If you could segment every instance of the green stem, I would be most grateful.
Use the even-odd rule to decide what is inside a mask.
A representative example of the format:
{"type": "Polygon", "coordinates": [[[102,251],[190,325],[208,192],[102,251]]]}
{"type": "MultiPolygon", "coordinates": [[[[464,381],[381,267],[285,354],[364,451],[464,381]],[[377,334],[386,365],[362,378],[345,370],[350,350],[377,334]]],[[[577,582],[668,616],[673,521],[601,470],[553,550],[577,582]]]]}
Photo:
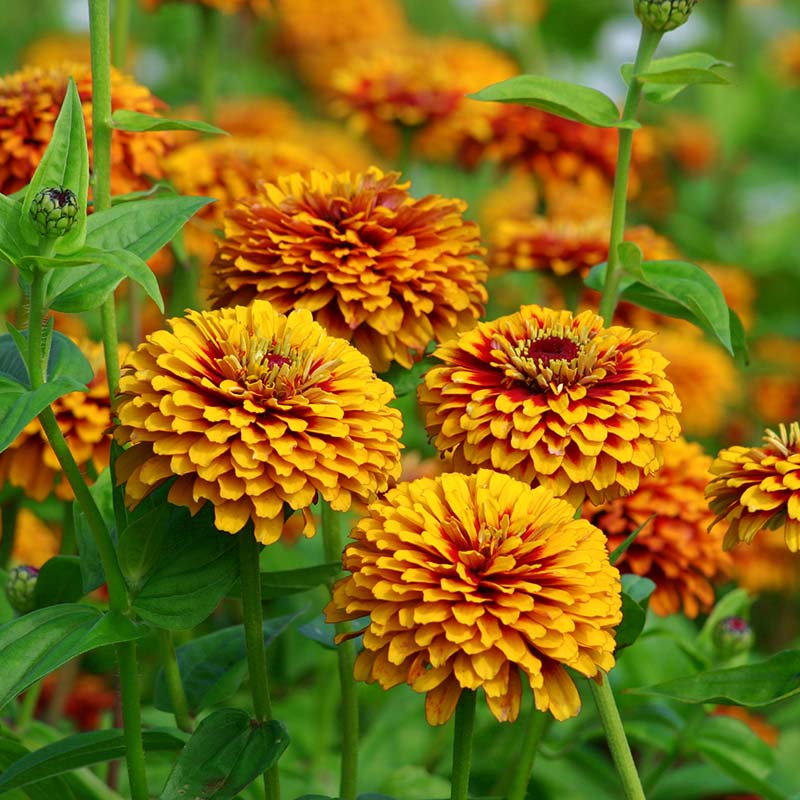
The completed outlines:
{"type": "MultiPolygon", "coordinates": [[[[263,633],[263,616],[260,571],[260,545],[254,537],[251,525],[238,534],[240,563],[240,574],[243,608],[243,616],[250,686],[255,717],[259,723],[272,719],[272,712],[263,633]]],[[[278,767],[274,766],[264,774],[265,796],[268,800],[280,800],[280,785],[278,767]]]]}
{"type": "MultiPolygon", "coordinates": [[[[613,191],[611,229],[605,283],[598,313],[604,318],[606,325],[611,324],[618,297],[619,286],[622,276],[622,267],[618,252],[618,248],[624,238],[626,218],[628,182],[634,130],[628,128],[619,128],[618,152],[613,191]]],[[[643,26],[631,79],[622,114],[622,122],[634,122],[641,97],[643,84],[635,76],[646,70],[657,48],[663,34],[643,26]]]]}
{"type": "Polygon", "coordinates": [[[131,0],[114,0],[114,12],[112,16],[111,42],[112,58],[112,64],[119,69],[125,69],[127,62],[127,51],[129,35],[131,7],[131,0]]]}
{"type": "Polygon", "coordinates": [[[3,502],[0,508],[0,569],[6,569],[9,563],[14,546],[15,540],[17,518],[20,505],[20,495],[16,493],[3,502]]]}
{"type": "Polygon", "coordinates": [[[681,753],[686,736],[705,718],[705,711],[702,705],[691,706],[688,717],[683,726],[677,733],[672,745],[652,771],[643,777],[643,785],[646,793],[651,793],[659,780],[672,765],[681,753]]]}
{"type": "Polygon", "coordinates": [[[456,708],[455,717],[455,730],[453,750],[453,762],[451,782],[451,800],[467,800],[468,796],[473,734],[475,717],[476,694],[474,690],[463,689],[456,708]]]}
{"type": "Polygon", "coordinates": [[[608,746],[623,787],[624,797],[628,800],[645,800],[645,796],[625,733],[624,729],[607,675],[601,673],[603,678],[599,685],[592,680],[588,680],[605,732],[608,746]]]}
{"type": "Polygon", "coordinates": [[[22,701],[19,710],[16,720],[16,731],[20,736],[25,734],[33,719],[37,704],[39,698],[43,687],[43,680],[39,680],[28,688],[22,701]]]}
{"type": "MultiPolygon", "coordinates": [[[[345,639],[337,648],[338,669],[341,694],[341,735],[340,800],[355,800],[357,789],[359,733],[359,713],[357,691],[353,674],[355,659],[355,648],[352,639],[345,639]]],[[[322,527],[325,558],[327,562],[341,561],[342,554],[341,518],[324,500],[321,504],[322,527]]],[[[346,634],[352,630],[349,622],[336,623],[335,629],[337,634],[346,634]]]]}
{"type": "Polygon", "coordinates": [[[200,84],[201,112],[205,121],[213,123],[215,115],[218,87],[222,26],[222,15],[218,10],[203,4],[200,8],[202,15],[202,39],[200,51],[202,56],[199,69],[200,73],[200,84]]]}
{"type": "Polygon", "coordinates": [[[530,716],[526,727],[511,786],[508,796],[508,800],[524,800],[533,766],[540,741],[548,720],[547,715],[536,708],[534,702],[532,704],[530,716]]]}
{"type": "Polygon", "coordinates": [[[165,629],[159,629],[158,633],[162,664],[164,669],[164,676],[174,715],[178,728],[188,733],[192,733],[193,727],[192,719],[189,712],[187,699],[181,677],[171,632],[165,629]]]}
{"type": "Polygon", "coordinates": [[[126,760],[130,791],[132,800],[148,800],[149,792],[146,773],[145,754],[143,746],[139,679],[136,652],[136,643],[132,641],[116,644],[116,650],[119,667],[122,710],[124,723],[123,727],[126,750],[126,760]]]}

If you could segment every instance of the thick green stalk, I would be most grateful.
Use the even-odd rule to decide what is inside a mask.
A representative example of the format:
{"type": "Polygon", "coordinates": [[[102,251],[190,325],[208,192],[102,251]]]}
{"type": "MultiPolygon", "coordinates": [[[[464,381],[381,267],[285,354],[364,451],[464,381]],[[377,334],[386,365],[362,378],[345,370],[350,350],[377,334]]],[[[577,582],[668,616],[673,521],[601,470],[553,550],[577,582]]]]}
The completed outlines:
{"type": "Polygon", "coordinates": [[[475,715],[476,694],[474,690],[463,689],[456,708],[455,717],[455,729],[453,751],[453,762],[451,782],[451,800],[467,800],[468,794],[475,715]]]}
{"type": "MultiPolygon", "coordinates": [[[[341,744],[340,795],[341,800],[355,800],[357,788],[359,734],[359,713],[357,692],[353,674],[355,655],[354,642],[350,639],[345,639],[337,648],[338,669],[341,694],[341,727],[342,740],[341,744]]],[[[327,562],[341,561],[342,555],[341,518],[324,500],[321,504],[322,527],[325,558],[327,562]]],[[[337,634],[346,634],[352,630],[349,622],[336,623],[335,629],[337,634]]]]}
{"type": "Polygon", "coordinates": [[[17,517],[20,505],[20,498],[19,494],[15,494],[2,503],[0,510],[0,569],[6,569],[8,565],[14,546],[15,538],[17,517]]]}
{"type": "Polygon", "coordinates": [[[124,724],[123,726],[126,749],[126,760],[130,791],[132,800],[148,800],[150,795],[147,782],[145,756],[142,737],[141,705],[136,645],[133,641],[116,644],[116,649],[120,678],[120,691],[124,724]]]}
{"type": "Polygon", "coordinates": [[[201,58],[199,70],[200,78],[201,113],[205,121],[213,123],[215,116],[218,89],[222,31],[222,15],[218,10],[206,5],[201,5],[199,9],[202,15],[202,38],[200,50],[201,58]]]}
{"type": "Polygon", "coordinates": [[[525,731],[521,749],[517,760],[513,778],[507,800],[524,800],[539,744],[548,719],[547,715],[536,708],[535,701],[532,705],[530,716],[525,731]]]}
{"type": "MultiPolygon", "coordinates": [[[[619,245],[623,242],[626,220],[628,181],[634,130],[627,128],[619,128],[618,152],[613,191],[611,227],[605,283],[598,313],[604,318],[606,325],[611,324],[618,297],[619,287],[622,276],[622,267],[618,252],[619,245]]],[[[634,76],[646,70],[657,48],[663,34],[643,26],[631,79],[622,114],[622,120],[626,122],[634,121],[641,97],[643,84],[634,76]]]]}
{"type": "Polygon", "coordinates": [[[114,0],[111,34],[112,64],[123,71],[127,65],[127,51],[129,35],[131,7],[131,0],[114,0]]]}
{"type": "Polygon", "coordinates": [[[186,733],[191,733],[193,729],[192,719],[189,712],[187,699],[180,673],[174,645],[171,632],[161,628],[158,632],[161,656],[166,684],[177,726],[186,733]]]}
{"type": "Polygon", "coordinates": [[[36,708],[43,686],[43,680],[39,680],[28,688],[21,702],[17,716],[15,726],[17,734],[21,736],[25,734],[33,719],[36,708]]]}
{"type": "MultiPolygon", "coordinates": [[[[260,722],[272,719],[272,712],[263,633],[263,617],[260,570],[260,544],[255,540],[252,528],[249,526],[238,534],[240,563],[240,574],[243,608],[243,617],[250,686],[255,717],[260,722]]],[[[280,800],[280,782],[277,764],[264,773],[265,796],[267,800],[280,800]]]]}
{"type": "Polygon", "coordinates": [[[623,787],[624,797],[628,800],[645,800],[645,796],[626,736],[624,729],[607,675],[602,674],[602,680],[599,685],[592,680],[588,680],[605,732],[608,746],[623,787]]]}

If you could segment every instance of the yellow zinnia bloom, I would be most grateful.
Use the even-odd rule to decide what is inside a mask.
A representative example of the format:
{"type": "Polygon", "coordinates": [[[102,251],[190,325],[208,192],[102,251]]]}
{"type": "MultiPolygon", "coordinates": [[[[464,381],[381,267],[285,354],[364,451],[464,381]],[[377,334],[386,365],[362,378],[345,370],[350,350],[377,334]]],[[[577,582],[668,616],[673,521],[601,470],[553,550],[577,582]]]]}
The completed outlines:
{"type": "Polygon", "coordinates": [[[787,547],[793,553],[800,550],[800,423],[792,422],[788,428],[782,423],[777,433],[767,429],[762,447],[735,446],[721,450],[711,467],[712,478],[705,491],[711,508],[716,514],[714,525],[723,520],[730,522],[723,546],[729,550],[740,542],[751,542],[761,529],[775,530],[783,527],[787,547]]]}
{"type": "Polygon", "coordinates": [[[596,504],[636,490],[641,476],[653,474],[662,464],[661,442],[676,438],[680,430],[676,415],[682,407],[665,375],[666,359],[646,346],[654,334],[617,327],[604,328],[602,319],[588,310],[577,315],[529,304],[516,313],[478,326],[436,349],[433,356],[443,363],[428,370],[418,395],[426,415],[426,425],[435,447],[453,457],[454,468],[468,472],[483,466],[505,471],[529,484],[540,484],[577,506],[587,495],[596,504]]]}
{"type": "Polygon", "coordinates": [[[408,193],[409,183],[398,183],[399,173],[383,173],[374,167],[358,175],[312,171],[307,178],[297,173],[260,186],[257,193],[240,201],[227,216],[225,240],[210,268],[212,285],[211,300],[214,307],[251,303],[256,297],[268,300],[280,311],[306,307],[331,334],[347,339],[367,355],[378,373],[387,370],[393,360],[406,367],[421,359],[430,341],[442,341],[475,324],[486,299],[486,264],[475,256],[482,255],[477,224],[463,220],[464,202],[431,195],[417,200],[408,193]]]}
{"type": "Polygon", "coordinates": [[[590,677],[614,666],[614,628],[621,621],[619,572],[609,563],[603,534],[585,520],[574,520],[574,509],[542,487],[534,489],[502,473],[482,469],[473,475],[449,474],[400,484],[367,508],[367,515],[356,525],[342,561],[351,574],[337,583],[325,615],[330,623],[370,616],[355,667],[355,678],[390,688],[404,682],[425,696],[426,717],[430,724],[444,724],[452,715],[462,690],[483,688],[489,709],[499,721],[514,721],[519,713],[521,693],[520,672],[524,673],[532,689],[537,708],[562,720],[579,713],[581,700],[566,666],[590,677]]]}
{"type": "Polygon", "coordinates": [[[134,444],[118,460],[117,480],[126,482],[126,497],[132,507],[159,485],[178,475],[168,494],[169,502],[188,507],[194,515],[208,500],[215,507],[216,528],[236,534],[251,520],[257,541],[267,544],[280,538],[285,507],[306,510],[319,494],[337,510],[348,510],[354,497],[369,499],[400,474],[401,414],[387,405],[395,397],[391,386],[375,377],[366,358],[345,341],[329,336],[305,309],[282,316],[263,300],[249,306],[202,312],[190,311],[186,317],[169,320],[171,329],[150,334],[123,366],[115,440],[134,444]]]}

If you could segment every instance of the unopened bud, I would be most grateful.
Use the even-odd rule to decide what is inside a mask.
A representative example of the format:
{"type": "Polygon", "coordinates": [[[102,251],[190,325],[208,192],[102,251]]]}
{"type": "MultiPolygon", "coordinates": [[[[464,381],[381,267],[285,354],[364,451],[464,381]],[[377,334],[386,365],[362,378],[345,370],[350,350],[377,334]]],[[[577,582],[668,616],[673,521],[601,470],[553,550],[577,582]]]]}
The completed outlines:
{"type": "Polygon", "coordinates": [[[660,32],[668,32],[684,24],[688,19],[698,0],[634,0],[634,9],[637,16],[645,27],[660,32]]]}
{"type": "Polygon", "coordinates": [[[70,231],[76,221],[79,209],[76,196],[71,190],[64,187],[51,187],[40,191],[35,195],[29,211],[40,234],[49,237],[61,237],[70,231]]]}
{"type": "Polygon", "coordinates": [[[5,589],[7,598],[12,608],[19,614],[26,614],[35,607],[35,589],[39,574],[39,570],[31,566],[21,565],[13,568],[9,571],[5,589]]]}
{"type": "Polygon", "coordinates": [[[741,617],[731,616],[723,619],[715,626],[713,635],[714,643],[720,656],[726,659],[744,652],[751,648],[754,640],[754,635],[751,627],[747,621],[741,617]]]}

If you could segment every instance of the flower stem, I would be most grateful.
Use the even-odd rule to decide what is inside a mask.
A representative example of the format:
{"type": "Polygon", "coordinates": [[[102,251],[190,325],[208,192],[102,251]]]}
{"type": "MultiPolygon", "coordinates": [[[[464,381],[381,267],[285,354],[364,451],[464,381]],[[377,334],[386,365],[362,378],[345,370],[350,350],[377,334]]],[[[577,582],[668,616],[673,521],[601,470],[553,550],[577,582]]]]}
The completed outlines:
{"type": "MultiPolygon", "coordinates": [[[[252,530],[249,526],[238,534],[239,543],[240,573],[243,607],[243,616],[250,686],[255,717],[260,722],[272,719],[272,712],[263,633],[263,617],[259,555],[261,547],[254,537],[252,530]]],[[[280,800],[280,782],[277,764],[264,773],[265,797],[269,800],[280,800]]]]}
{"type": "Polygon", "coordinates": [[[471,762],[472,744],[475,716],[476,694],[474,690],[463,689],[456,708],[455,717],[455,732],[453,750],[453,762],[451,782],[451,800],[467,800],[471,762]]]}
{"type": "Polygon", "coordinates": [[[135,641],[117,643],[116,648],[120,677],[120,687],[124,725],[124,732],[126,759],[130,791],[132,800],[148,800],[149,794],[145,765],[145,756],[142,737],[141,702],[140,697],[138,667],[135,641]]]}
{"type": "Polygon", "coordinates": [[[114,12],[112,18],[111,40],[112,56],[112,64],[119,69],[125,69],[127,62],[127,51],[129,35],[131,7],[131,0],[114,0],[114,12]]]}
{"type": "Polygon", "coordinates": [[[523,740],[510,790],[508,794],[508,800],[524,800],[538,747],[548,719],[547,715],[536,708],[533,702],[530,715],[525,731],[523,740]]]}
{"type": "Polygon", "coordinates": [[[16,732],[21,736],[25,734],[33,719],[36,708],[43,686],[43,678],[28,688],[22,700],[16,720],[16,732]]]}
{"type": "Polygon", "coordinates": [[[222,15],[218,10],[203,4],[200,8],[202,15],[202,39],[200,52],[202,56],[200,66],[200,80],[201,112],[205,121],[213,123],[215,116],[218,87],[222,25],[222,15]]]}
{"type": "Polygon", "coordinates": [[[13,551],[15,540],[17,519],[20,506],[20,495],[15,492],[12,496],[2,502],[0,509],[0,569],[6,569],[13,551]]]}
{"type": "Polygon", "coordinates": [[[621,781],[626,800],[646,800],[641,783],[630,749],[619,713],[607,675],[601,673],[602,681],[599,685],[593,680],[588,680],[605,732],[608,746],[611,752],[614,763],[621,781]]]}
{"type": "MultiPolygon", "coordinates": [[[[340,796],[341,800],[355,800],[357,787],[359,732],[359,713],[357,692],[353,674],[355,655],[354,642],[350,639],[345,639],[337,648],[338,667],[342,707],[341,716],[342,734],[341,751],[340,796]]],[[[340,517],[324,500],[321,504],[322,527],[325,557],[327,562],[341,561],[342,549],[340,517]]],[[[335,629],[337,634],[349,633],[352,629],[349,622],[336,623],[335,629]]]]}
{"type": "Polygon", "coordinates": [[[166,684],[177,727],[190,734],[194,728],[189,712],[187,699],[181,677],[171,632],[161,628],[158,632],[161,656],[166,684]]]}
{"type": "MultiPolygon", "coordinates": [[[[618,248],[624,238],[626,218],[628,182],[634,130],[628,128],[619,128],[618,150],[613,191],[611,229],[605,283],[598,313],[604,318],[607,325],[611,324],[617,301],[619,286],[622,276],[622,267],[618,252],[618,248]]],[[[663,34],[643,26],[632,74],[622,114],[622,121],[629,122],[634,121],[641,97],[643,84],[635,76],[646,70],[657,48],[663,34]]]]}

